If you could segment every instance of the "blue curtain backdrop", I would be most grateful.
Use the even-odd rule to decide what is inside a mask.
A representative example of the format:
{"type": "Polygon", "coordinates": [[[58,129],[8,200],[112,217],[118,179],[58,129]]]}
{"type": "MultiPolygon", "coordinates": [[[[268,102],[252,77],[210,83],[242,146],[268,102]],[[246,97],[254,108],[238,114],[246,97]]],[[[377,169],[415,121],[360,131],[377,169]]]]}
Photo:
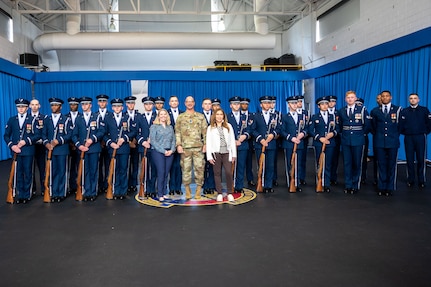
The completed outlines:
{"type": "MultiPolygon", "coordinates": [[[[94,99],[99,94],[105,94],[111,98],[123,98],[132,94],[130,81],[127,80],[123,81],[85,81],[81,82],[77,81],[57,82],[49,82],[35,83],[34,86],[35,92],[33,96],[41,102],[41,112],[45,114],[50,113],[50,109],[48,99],[52,97],[56,97],[64,100],[66,105],[63,107],[62,112],[66,114],[69,110],[67,104],[67,99],[70,97],[78,97],[87,96],[94,99]]],[[[97,105],[95,101],[93,103],[93,111],[97,110],[97,105]]]]}
{"type": "MultiPolygon", "coordinates": [[[[17,113],[14,102],[16,98],[23,98],[31,100],[31,83],[29,80],[17,77],[4,73],[0,73],[0,107],[2,107],[2,111],[0,114],[0,130],[2,137],[5,131],[5,127],[9,118],[17,113]]],[[[0,146],[0,160],[4,160],[11,157],[11,153],[3,139],[0,146]]]]}
{"type": "Polygon", "coordinates": [[[153,80],[148,83],[148,94],[153,97],[158,96],[163,96],[167,101],[172,94],[178,96],[180,101],[180,107],[184,110],[184,100],[186,96],[191,95],[194,97],[196,104],[195,109],[201,112],[201,103],[204,98],[219,98],[221,101],[221,105],[224,110],[229,111],[229,98],[235,96],[246,97],[250,98],[251,102],[249,108],[253,112],[260,110],[258,99],[264,95],[271,95],[277,97],[276,109],[286,113],[286,102],[285,100],[288,96],[302,94],[302,81],[299,80],[295,81],[169,81],[165,80],[161,81],[153,80]]]}
{"type": "MultiPolygon", "coordinates": [[[[408,106],[408,95],[411,93],[417,93],[421,99],[420,105],[430,108],[431,104],[430,90],[431,72],[430,60],[431,47],[429,46],[399,55],[375,61],[347,70],[321,77],[315,79],[315,93],[316,97],[324,95],[336,95],[339,99],[336,106],[340,108],[345,105],[344,96],[346,91],[351,90],[356,91],[358,97],[363,98],[366,106],[370,112],[376,105],[376,97],[381,91],[386,90],[391,91],[393,104],[404,107],[408,106]]],[[[405,160],[405,152],[403,142],[403,137],[400,137],[401,145],[399,152],[399,159],[405,160]]],[[[431,142],[429,140],[427,150],[427,158],[431,158],[431,142]]],[[[371,140],[370,150],[372,153],[372,138],[371,140]]]]}

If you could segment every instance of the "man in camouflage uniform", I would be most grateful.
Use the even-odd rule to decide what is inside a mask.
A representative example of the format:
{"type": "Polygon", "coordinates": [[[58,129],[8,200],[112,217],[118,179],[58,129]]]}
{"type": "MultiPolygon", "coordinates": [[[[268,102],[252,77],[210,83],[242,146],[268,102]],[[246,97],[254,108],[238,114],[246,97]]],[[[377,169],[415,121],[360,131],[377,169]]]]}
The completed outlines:
{"type": "Polygon", "coordinates": [[[181,155],[182,181],[185,187],[186,195],[186,200],[191,199],[191,191],[190,186],[192,174],[192,164],[194,168],[195,182],[197,186],[195,195],[195,199],[200,199],[204,176],[204,155],[206,147],[206,135],[207,125],[204,115],[194,110],[195,102],[193,96],[188,96],[185,100],[186,111],[178,116],[175,127],[176,140],[177,150],[181,155]]]}

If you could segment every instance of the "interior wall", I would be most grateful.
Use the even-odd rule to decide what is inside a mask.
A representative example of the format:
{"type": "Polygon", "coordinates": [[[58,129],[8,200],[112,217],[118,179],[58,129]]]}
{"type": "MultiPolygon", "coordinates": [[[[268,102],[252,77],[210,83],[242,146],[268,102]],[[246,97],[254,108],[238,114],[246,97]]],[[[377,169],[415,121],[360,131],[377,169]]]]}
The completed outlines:
{"type": "Polygon", "coordinates": [[[313,13],[300,21],[287,31],[283,33],[281,46],[283,53],[294,53],[300,60],[305,69],[309,69],[326,64],[388,41],[395,39],[431,26],[431,1],[427,0],[417,0],[413,1],[397,0],[360,0],[360,20],[331,34],[316,43],[316,25],[316,13],[313,13]]]}
{"type": "Polygon", "coordinates": [[[38,36],[40,32],[38,28],[23,17],[22,17],[17,13],[13,11],[2,2],[0,2],[0,7],[11,15],[12,15],[13,20],[14,40],[12,44],[8,39],[6,39],[0,36],[0,57],[14,63],[19,63],[19,54],[28,53],[34,53],[32,46],[32,40],[38,36]]]}
{"type": "Polygon", "coordinates": [[[240,64],[249,63],[247,64],[258,65],[263,64],[264,59],[271,57],[277,57],[281,55],[281,35],[277,35],[276,48],[267,50],[121,50],[117,51],[113,50],[81,51],[77,50],[64,50],[58,51],[60,66],[61,71],[92,70],[191,70],[195,66],[212,66],[215,60],[232,60],[236,61],[240,64]]]}

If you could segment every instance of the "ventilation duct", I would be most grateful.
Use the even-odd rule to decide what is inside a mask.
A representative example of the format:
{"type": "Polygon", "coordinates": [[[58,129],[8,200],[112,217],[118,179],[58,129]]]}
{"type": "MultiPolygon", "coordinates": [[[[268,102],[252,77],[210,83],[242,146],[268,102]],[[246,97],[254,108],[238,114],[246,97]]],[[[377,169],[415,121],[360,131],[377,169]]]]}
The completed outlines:
{"type": "MultiPolygon", "coordinates": [[[[268,34],[268,17],[266,16],[255,15],[254,17],[254,21],[255,29],[256,33],[264,35],[268,34]]],[[[265,0],[255,0],[255,12],[267,11],[267,1],[265,0]]]]}

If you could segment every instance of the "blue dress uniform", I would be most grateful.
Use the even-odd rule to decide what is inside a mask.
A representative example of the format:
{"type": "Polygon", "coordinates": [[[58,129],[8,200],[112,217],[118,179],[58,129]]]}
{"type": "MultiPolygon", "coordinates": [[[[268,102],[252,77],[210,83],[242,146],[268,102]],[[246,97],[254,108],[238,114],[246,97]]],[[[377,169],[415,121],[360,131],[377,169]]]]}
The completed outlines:
{"type": "MultiPolygon", "coordinates": [[[[246,139],[237,147],[237,158],[235,163],[236,167],[234,179],[234,192],[242,192],[244,185],[244,176],[246,164],[247,157],[247,153],[249,149],[248,139],[250,138],[248,122],[247,123],[246,115],[238,111],[235,114],[232,110],[227,116],[228,117],[228,121],[231,125],[234,131],[235,137],[237,141],[241,135],[245,135],[246,139]]],[[[236,96],[229,99],[229,102],[233,103],[234,102],[240,103],[241,98],[236,96]]]]}
{"type": "MultiPolygon", "coordinates": [[[[87,138],[92,140],[92,144],[88,147],[88,151],[84,152],[83,167],[81,181],[83,197],[84,201],[92,201],[96,198],[98,190],[98,183],[97,179],[98,175],[99,155],[102,149],[101,142],[105,133],[105,124],[100,114],[91,112],[91,113],[88,117],[88,123],[85,115],[81,114],[76,118],[75,125],[73,132],[72,141],[77,148],[77,152],[81,155],[82,151],[79,150],[80,147],[85,145],[87,138]]],[[[92,99],[88,97],[83,97],[80,101],[92,101],[92,99]]]]}
{"type": "Polygon", "coordinates": [[[351,112],[349,107],[345,107],[339,110],[339,114],[338,119],[341,132],[341,143],[343,152],[344,162],[345,186],[345,193],[349,193],[353,194],[359,191],[362,167],[362,162],[365,140],[364,134],[368,132],[370,125],[368,113],[366,109],[355,104],[351,112]]]}
{"type": "Polygon", "coordinates": [[[396,178],[396,172],[398,149],[400,145],[399,138],[399,115],[402,108],[391,104],[389,108],[388,105],[382,104],[382,106],[374,108],[370,113],[373,137],[373,144],[376,151],[378,170],[378,194],[380,195],[384,194],[389,195],[395,190],[396,178]]]}
{"type": "MultiPolygon", "coordinates": [[[[205,157],[205,163],[204,176],[203,193],[206,194],[211,194],[215,192],[215,182],[214,178],[213,165],[209,163],[210,162],[206,160],[206,154],[205,157]]],[[[208,125],[210,125],[210,120],[212,115],[212,111],[207,112],[205,111],[201,111],[204,116],[208,125]]],[[[214,104],[214,100],[216,100],[215,104],[216,102],[217,104],[218,99],[213,99],[212,101],[214,104]]]]}
{"type": "MultiPolygon", "coordinates": [[[[178,194],[182,194],[181,189],[182,177],[182,173],[180,163],[181,156],[180,155],[176,150],[173,155],[173,160],[172,165],[170,170],[169,187],[169,194],[171,195],[178,194]]],[[[173,108],[168,109],[168,113],[170,117],[171,124],[175,130],[175,127],[176,117],[180,114],[184,112],[177,107],[176,109],[171,109],[173,108]]]]}
{"type": "MultiPolygon", "coordinates": [[[[336,145],[336,138],[339,132],[339,127],[336,123],[336,119],[335,115],[330,113],[327,111],[320,111],[313,115],[310,120],[308,126],[308,132],[309,136],[313,138],[313,144],[315,151],[316,164],[316,168],[319,169],[319,163],[320,155],[322,151],[323,143],[319,140],[327,135],[327,134],[332,132],[335,135],[329,139],[329,144],[326,144],[322,180],[322,184],[324,188],[324,192],[329,192],[330,190],[331,167],[335,149],[336,145]]],[[[316,100],[317,105],[323,101],[327,101],[330,99],[327,97],[322,97],[316,100]]]]}
{"type": "MultiPolygon", "coordinates": [[[[137,145],[137,141],[135,137],[130,139],[130,144],[129,142],[130,150],[129,158],[128,173],[128,193],[133,194],[137,192],[138,177],[139,165],[139,149],[137,145]]],[[[130,111],[132,110],[127,110],[126,112],[129,117],[129,126],[133,126],[134,129],[136,129],[138,118],[140,115],[137,110],[130,111]]],[[[134,103],[137,97],[132,96],[128,96],[123,100],[127,103],[134,103]]]]}
{"type": "MultiPolygon", "coordinates": [[[[127,175],[128,160],[130,149],[129,143],[132,138],[136,136],[136,128],[130,125],[129,116],[125,113],[120,113],[118,114],[112,113],[105,118],[105,124],[106,132],[104,138],[110,155],[112,156],[114,150],[110,145],[118,142],[119,138],[123,138],[124,142],[116,151],[114,176],[113,177],[113,192],[114,198],[124,199],[126,194],[128,186],[127,175]]],[[[111,100],[111,105],[123,105],[123,100],[118,98],[111,100]]]]}
{"type": "MultiPolygon", "coordinates": [[[[248,142],[249,148],[247,153],[246,168],[246,175],[247,181],[249,186],[255,186],[253,170],[254,145],[254,143],[252,135],[251,133],[248,142]]],[[[241,114],[245,115],[246,121],[249,127],[251,126],[253,121],[254,115],[254,113],[252,113],[248,110],[244,112],[242,109],[241,114]]],[[[247,98],[242,98],[241,100],[241,104],[245,103],[249,104],[251,99],[247,98]]]]}
{"type": "MultiPolygon", "coordinates": [[[[36,165],[39,172],[39,181],[41,189],[41,193],[43,196],[45,174],[46,154],[46,149],[42,142],[41,138],[34,144],[35,151],[34,155],[33,172],[33,179],[32,192],[34,196],[36,193],[36,175],[35,177],[36,165]]],[[[29,114],[33,118],[32,122],[36,129],[39,130],[41,137],[42,133],[44,127],[44,123],[46,115],[40,113],[34,114],[31,111],[29,114]]]]}
{"type": "MultiPolygon", "coordinates": [[[[101,148],[99,160],[98,177],[98,188],[99,188],[98,192],[101,193],[105,192],[107,188],[107,178],[109,173],[109,169],[110,157],[108,152],[108,148],[105,143],[102,136],[100,144],[101,148]]],[[[101,121],[104,122],[106,117],[110,115],[111,112],[107,110],[107,108],[103,109],[103,110],[99,108],[96,113],[100,118],[101,121]]],[[[100,94],[95,97],[98,101],[108,101],[109,98],[110,97],[104,94],[100,94]]]]}
{"type": "Polygon", "coordinates": [[[409,186],[413,186],[415,183],[415,159],[417,163],[417,178],[419,187],[425,187],[426,177],[425,178],[426,168],[425,164],[427,135],[431,130],[431,116],[428,108],[426,107],[417,105],[416,107],[409,106],[401,111],[399,123],[400,133],[404,135],[404,140],[407,165],[407,182],[409,186]]]}
{"type": "MultiPolygon", "coordinates": [[[[143,156],[144,152],[144,148],[141,144],[149,139],[149,129],[156,117],[156,113],[152,111],[150,112],[145,111],[140,118],[138,116],[137,129],[137,141],[139,148],[139,153],[143,156]]],[[[147,149],[146,157],[147,155],[146,178],[145,182],[146,188],[146,195],[156,199],[156,186],[157,170],[152,158],[152,152],[151,147],[147,149]]],[[[148,96],[142,99],[142,103],[149,102],[154,102],[154,99],[148,96]]]]}
{"type": "MultiPolygon", "coordinates": [[[[282,117],[282,122],[280,130],[280,134],[283,139],[282,146],[285,152],[285,161],[287,182],[289,187],[290,181],[291,161],[293,153],[294,146],[294,142],[292,142],[292,137],[297,137],[300,133],[304,133],[304,139],[307,135],[307,129],[306,122],[304,114],[300,114],[296,112],[291,113],[290,111],[282,117]],[[295,116],[297,117],[295,122],[295,116]]],[[[297,145],[297,159],[296,161],[297,165],[295,169],[296,171],[295,177],[296,187],[296,191],[300,192],[302,190],[299,186],[300,182],[299,177],[301,165],[299,164],[303,159],[303,154],[302,150],[306,147],[303,139],[301,139],[300,144],[297,145]]],[[[297,96],[291,96],[286,99],[286,101],[297,101],[297,96]]]]}
{"type": "MultiPolygon", "coordinates": [[[[34,143],[41,138],[41,131],[36,128],[36,124],[31,116],[26,113],[23,113],[9,118],[5,128],[4,139],[8,147],[12,149],[12,146],[17,145],[21,140],[25,140],[25,145],[20,148],[21,152],[17,154],[14,181],[14,192],[13,196],[17,204],[18,203],[25,203],[31,199],[32,184],[33,180],[32,175],[32,168],[34,152],[35,152],[34,143]]],[[[22,106],[28,107],[29,101],[21,98],[14,101],[17,107],[22,106]]]]}
{"type": "MultiPolygon", "coordinates": [[[[67,171],[67,164],[68,166],[67,158],[69,154],[69,142],[71,139],[73,130],[71,120],[65,115],[60,113],[56,114],[52,114],[47,116],[45,120],[44,128],[42,137],[43,143],[45,146],[55,140],[59,143],[52,149],[51,166],[49,183],[50,189],[51,202],[60,202],[66,197],[67,193],[68,180],[67,171]]],[[[63,100],[55,98],[50,98],[49,101],[50,105],[63,105],[63,100]]]]}
{"type": "MultiPolygon", "coordinates": [[[[260,141],[267,138],[270,133],[274,136],[274,139],[270,141],[265,149],[265,165],[262,183],[263,188],[263,192],[273,192],[273,182],[274,164],[277,148],[275,137],[279,134],[278,120],[275,114],[271,113],[268,111],[261,111],[260,113],[256,113],[250,128],[250,130],[254,138],[254,145],[257,159],[259,159],[262,152],[262,145],[260,141]],[[265,120],[265,115],[268,119],[268,121],[265,120]]],[[[266,101],[270,101],[270,96],[263,96],[259,98],[260,102],[266,101]]]]}
{"type": "MultiPolygon", "coordinates": [[[[341,136],[339,132],[338,134],[335,138],[335,143],[331,166],[330,180],[331,186],[332,184],[336,185],[338,180],[337,177],[337,171],[339,162],[339,158],[341,143],[341,136]]],[[[332,108],[328,108],[329,113],[334,115],[337,123],[338,121],[338,111],[335,106],[332,108]]],[[[338,101],[337,100],[337,96],[331,95],[327,97],[329,97],[329,101],[334,102],[338,101]]]]}
{"type": "MultiPolygon", "coordinates": [[[[79,153],[76,148],[76,147],[71,140],[69,144],[69,156],[68,165],[69,171],[68,169],[69,181],[69,188],[68,192],[71,194],[75,193],[77,189],[76,182],[77,173],[79,161],[79,153]]],[[[70,119],[70,121],[72,126],[72,130],[74,128],[76,119],[80,113],[77,111],[74,112],[70,111],[70,112],[65,115],[70,119]]],[[[73,97],[69,97],[68,100],[69,105],[78,105],[79,103],[79,98],[73,97]]]]}
{"type": "MultiPolygon", "coordinates": [[[[301,185],[305,185],[306,184],[305,180],[306,172],[306,159],[308,143],[308,138],[307,136],[303,139],[304,143],[304,148],[301,150],[302,154],[302,159],[298,164],[299,166],[298,171],[298,175],[299,181],[301,185]]],[[[307,127],[310,119],[310,111],[302,108],[301,109],[297,109],[298,114],[302,114],[306,125],[307,127]]],[[[304,96],[300,95],[301,96],[297,96],[299,101],[300,100],[304,100],[304,96]]]]}

